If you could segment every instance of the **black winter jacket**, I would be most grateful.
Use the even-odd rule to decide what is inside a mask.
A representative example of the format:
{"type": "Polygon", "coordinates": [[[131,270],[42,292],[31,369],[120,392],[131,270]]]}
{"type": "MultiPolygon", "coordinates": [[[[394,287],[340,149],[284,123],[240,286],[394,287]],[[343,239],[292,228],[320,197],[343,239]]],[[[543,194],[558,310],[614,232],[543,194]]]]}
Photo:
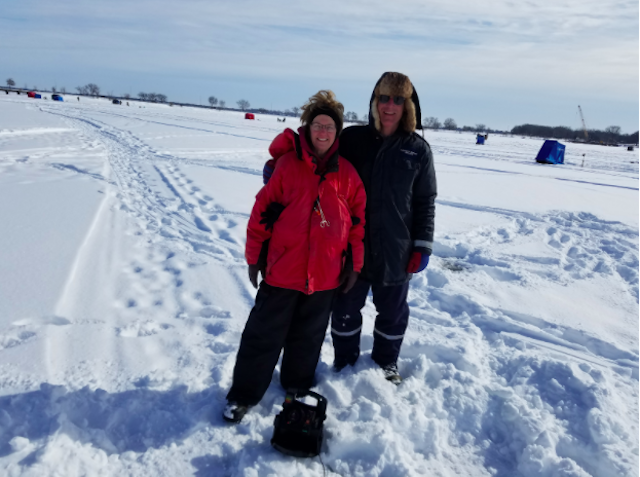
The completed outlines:
{"type": "Polygon", "coordinates": [[[431,251],[434,231],[435,201],[437,191],[433,157],[429,144],[415,132],[408,133],[400,129],[392,136],[384,139],[369,120],[371,125],[347,127],[340,136],[340,155],[352,163],[363,181],[367,197],[364,244],[365,248],[364,265],[360,277],[376,285],[390,286],[403,284],[412,277],[406,270],[414,246],[424,247],[431,251]]]}

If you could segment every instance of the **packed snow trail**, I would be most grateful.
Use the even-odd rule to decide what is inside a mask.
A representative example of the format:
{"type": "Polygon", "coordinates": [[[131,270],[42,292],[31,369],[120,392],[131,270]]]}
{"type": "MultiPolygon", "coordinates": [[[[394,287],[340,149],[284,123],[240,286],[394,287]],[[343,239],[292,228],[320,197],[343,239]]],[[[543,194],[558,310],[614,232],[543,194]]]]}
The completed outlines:
{"type": "MultiPolygon", "coordinates": [[[[275,417],[283,400],[277,369],[265,398],[236,426],[225,425],[221,417],[241,332],[256,293],[248,283],[243,255],[246,224],[260,181],[268,143],[283,126],[268,116],[247,123],[236,113],[155,106],[127,109],[83,98],[83,104],[50,104],[15,100],[9,105],[17,111],[37,105],[43,127],[19,130],[0,122],[0,169],[23,179],[64,177],[71,184],[93,184],[102,196],[74,258],[56,304],[47,315],[15,316],[0,324],[0,468],[8,475],[132,475],[323,476],[321,460],[292,459],[275,452],[269,445],[275,417]],[[47,139],[23,161],[19,137],[65,137],[72,146],[54,153],[47,139]],[[101,166],[81,160],[83,151],[93,151],[105,159],[101,166]]],[[[638,476],[638,285],[637,164],[630,164],[622,153],[605,148],[588,149],[595,159],[586,171],[569,162],[565,168],[541,168],[531,163],[540,141],[493,137],[482,150],[466,145],[465,136],[444,132],[430,139],[435,151],[440,190],[434,255],[426,272],[413,277],[409,297],[411,318],[398,367],[406,380],[397,388],[384,380],[370,358],[375,311],[370,299],[364,309],[363,355],[355,366],[335,375],[330,368],[333,352],[329,335],[325,340],[315,390],[330,399],[322,458],[328,475],[357,476],[638,476]],[[530,202],[526,195],[541,186],[568,199],[530,202]]],[[[568,148],[568,158],[582,156],[568,148]]]]}

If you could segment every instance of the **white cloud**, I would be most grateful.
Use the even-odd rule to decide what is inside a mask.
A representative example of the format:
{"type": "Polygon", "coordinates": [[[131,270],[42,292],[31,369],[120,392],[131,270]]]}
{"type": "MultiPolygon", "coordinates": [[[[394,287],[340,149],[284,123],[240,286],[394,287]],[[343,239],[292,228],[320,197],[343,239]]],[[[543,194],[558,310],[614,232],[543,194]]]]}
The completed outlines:
{"type": "Polygon", "coordinates": [[[60,63],[75,70],[112,68],[135,75],[180,74],[195,77],[304,81],[329,80],[337,84],[366,82],[372,85],[384,70],[399,70],[409,74],[417,86],[474,88],[490,90],[498,87],[513,94],[596,95],[618,101],[631,100],[637,128],[638,72],[638,3],[630,1],[529,0],[524,2],[500,0],[490,2],[437,0],[433,1],[330,0],[314,2],[240,0],[236,1],[187,0],[182,2],[140,0],[100,2],[84,0],[59,3],[35,0],[10,4],[0,20],[0,50],[13,68],[18,68],[35,51],[55,57],[60,63]]]}

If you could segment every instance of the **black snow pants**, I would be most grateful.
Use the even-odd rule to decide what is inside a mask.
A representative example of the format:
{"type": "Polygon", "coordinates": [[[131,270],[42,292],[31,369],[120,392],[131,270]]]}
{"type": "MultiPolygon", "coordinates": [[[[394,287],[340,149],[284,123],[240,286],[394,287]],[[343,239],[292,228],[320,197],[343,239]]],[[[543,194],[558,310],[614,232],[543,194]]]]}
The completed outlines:
{"type": "Polygon", "coordinates": [[[243,333],[234,370],[232,386],[227,396],[228,402],[236,402],[243,405],[255,405],[261,400],[269,385],[281,351],[284,347],[280,380],[283,388],[309,389],[313,385],[315,372],[328,324],[335,290],[315,292],[309,295],[293,290],[274,287],[262,281],[260,285],[255,304],[250,314],[243,333]]]}
{"type": "Polygon", "coordinates": [[[362,318],[361,309],[364,307],[370,288],[372,292],[374,304],[378,313],[375,321],[372,360],[382,367],[397,361],[406,329],[408,325],[409,311],[407,300],[409,282],[395,286],[377,286],[363,280],[358,280],[352,289],[346,294],[338,293],[335,300],[331,323],[331,332],[335,353],[336,363],[349,364],[354,364],[360,355],[360,338],[362,326],[362,318]]]}

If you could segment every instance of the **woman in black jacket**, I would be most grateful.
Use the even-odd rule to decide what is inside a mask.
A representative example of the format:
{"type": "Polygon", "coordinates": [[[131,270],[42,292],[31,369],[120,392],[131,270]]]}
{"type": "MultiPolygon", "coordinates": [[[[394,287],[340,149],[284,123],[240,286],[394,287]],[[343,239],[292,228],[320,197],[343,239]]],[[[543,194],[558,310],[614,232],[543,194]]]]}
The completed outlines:
{"type": "Polygon", "coordinates": [[[340,138],[340,154],[354,165],[364,184],[367,196],[365,228],[365,257],[364,266],[356,284],[348,293],[338,295],[333,311],[331,329],[335,353],[334,369],[338,371],[355,363],[360,354],[361,310],[371,289],[378,316],[375,323],[372,358],[382,369],[386,378],[397,385],[402,381],[396,365],[409,316],[407,296],[411,275],[426,268],[432,249],[435,211],[436,181],[432,152],[427,142],[414,131],[420,126],[421,113],[417,93],[408,77],[400,73],[384,73],[377,83],[370,101],[369,125],[345,128],[340,138]]]}

